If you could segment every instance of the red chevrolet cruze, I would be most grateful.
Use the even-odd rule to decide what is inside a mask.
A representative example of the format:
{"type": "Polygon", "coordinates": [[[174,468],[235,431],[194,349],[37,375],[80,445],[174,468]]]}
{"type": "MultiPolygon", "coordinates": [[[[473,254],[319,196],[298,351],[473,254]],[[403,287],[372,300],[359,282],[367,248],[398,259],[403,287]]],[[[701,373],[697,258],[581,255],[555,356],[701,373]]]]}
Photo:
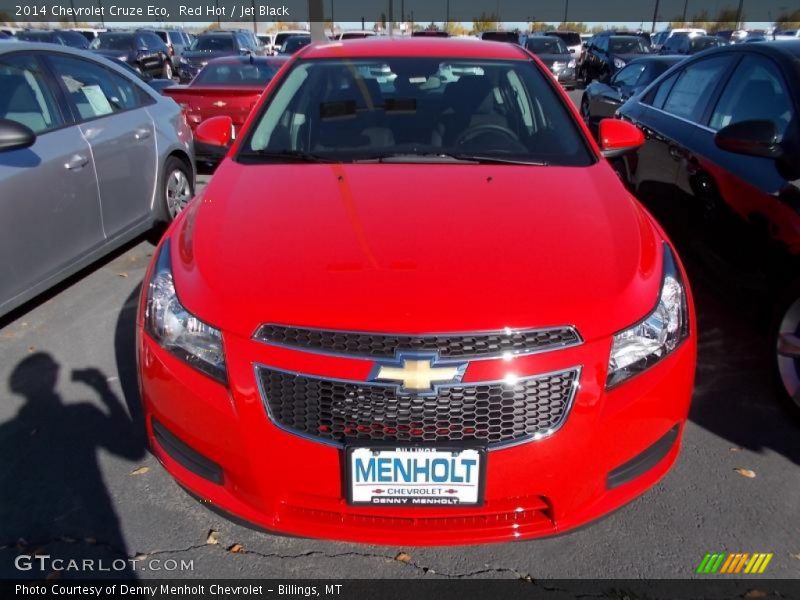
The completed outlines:
{"type": "MultiPolygon", "coordinates": [[[[643,137],[627,122],[603,121],[597,146],[555,80],[536,58],[512,44],[415,38],[355,41],[308,47],[290,60],[270,84],[208,186],[170,226],[147,273],[138,321],[138,358],[148,431],[154,453],[180,484],[217,508],[270,530],[296,535],[390,544],[454,544],[521,539],[563,532],[612,511],[659,481],[676,459],[690,401],[696,358],[695,320],[686,275],[663,231],[625,189],[606,158],[636,149],[643,137]]],[[[216,116],[197,128],[201,142],[223,146],[230,142],[231,120],[216,116]]]]}

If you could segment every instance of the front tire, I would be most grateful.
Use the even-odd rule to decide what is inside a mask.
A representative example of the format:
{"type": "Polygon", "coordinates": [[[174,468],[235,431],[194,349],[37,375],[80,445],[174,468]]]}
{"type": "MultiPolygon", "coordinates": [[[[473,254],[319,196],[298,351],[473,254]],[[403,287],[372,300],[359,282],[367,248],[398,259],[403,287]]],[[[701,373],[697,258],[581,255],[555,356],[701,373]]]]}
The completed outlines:
{"type": "Polygon", "coordinates": [[[163,66],[163,78],[165,79],[172,80],[174,75],[172,66],[170,58],[165,58],[163,66]]]}
{"type": "Polygon", "coordinates": [[[785,407],[798,423],[800,423],[800,285],[794,285],[791,291],[778,306],[775,315],[771,338],[776,370],[776,379],[785,407]]]}
{"type": "Polygon", "coordinates": [[[190,169],[185,162],[174,156],[170,156],[165,163],[160,184],[159,213],[159,220],[166,223],[171,222],[185,207],[194,195],[194,188],[190,169]]]}

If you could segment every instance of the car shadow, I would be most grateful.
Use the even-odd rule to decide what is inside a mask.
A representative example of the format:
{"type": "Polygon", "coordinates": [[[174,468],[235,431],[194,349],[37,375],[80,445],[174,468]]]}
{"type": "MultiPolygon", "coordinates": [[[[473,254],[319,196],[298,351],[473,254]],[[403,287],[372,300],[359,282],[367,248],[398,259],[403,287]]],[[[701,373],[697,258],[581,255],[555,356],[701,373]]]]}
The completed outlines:
{"type": "Polygon", "coordinates": [[[733,446],[758,452],[769,450],[778,453],[800,465],[800,446],[797,442],[798,425],[792,415],[786,411],[773,372],[770,327],[773,299],[765,273],[751,266],[761,264],[755,259],[748,268],[740,266],[746,257],[748,246],[724,227],[714,229],[693,206],[672,190],[648,190],[646,206],[666,230],[686,267],[695,302],[698,322],[698,364],[693,401],[689,417],[696,424],[730,442],[733,446]]]}
{"type": "Polygon", "coordinates": [[[127,297],[121,308],[117,319],[114,336],[114,346],[117,374],[131,421],[132,435],[139,446],[146,448],[147,444],[145,421],[138,381],[136,354],[136,319],[141,283],[127,297]]]}
{"type": "Polygon", "coordinates": [[[65,376],[59,363],[47,352],[36,352],[19,361],[8,378],[8,392],[25,400],[14,417],[0,425],[0,454],[3,458],[0,476],[0,554],[11,554],[13,559],[0,561],[0,578],[26,578],[41,579],[49,577],[136,578],[120,525],[98,461],[98,452],[103,451],[130,461],[142,459],[146,449],[131,433],[131,423],[120,400],[108,384],[106,375],[96,368],[74,369],[65,375],[99,398],[99,404],[83,398],[64,398],[58,393],[59,379],[65,376]],[[85,560],[93,560],[91,568],[85,569],[85,560]],[[37,561],[26,558],[32,555],[38,556],[37,561]]]}

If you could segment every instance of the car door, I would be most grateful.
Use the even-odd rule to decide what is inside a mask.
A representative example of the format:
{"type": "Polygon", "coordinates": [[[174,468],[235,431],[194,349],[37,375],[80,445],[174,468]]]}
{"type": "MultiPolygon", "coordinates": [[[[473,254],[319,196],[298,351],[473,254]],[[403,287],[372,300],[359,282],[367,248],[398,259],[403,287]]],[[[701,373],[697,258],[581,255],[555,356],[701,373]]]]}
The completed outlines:
{"type": "Polygon", "coordinates": [[[626,159],[630,181],[642,196],[648,196],[653,200],[672,202],[678,187],[679,170],[685,173],[686,162],[690,157],[688,148],[711,98],[717,93],[734,60],[731,55],[718,55],[693,62],[673,74],[643,96],[637,103],[636,110],[626,111],[629,118],[642,129],[647,141],[634,158],[626,159]]]}
{"type": "Polygon", "coordinates": [[[608,85],[598,84],[598,92],[590,98],[590,110],[593,121],[609,117],[613,117],[615,112],[619,107],[631,94],[632,89],[645,70],[646,64],[642,62],[628,65],[616,73],[610,80],[608,85]]]}
{"type": "Polygon", "coordinates": [[[69,113],[63,109],[59,89],[42,63],[40,52],[0,54],[0,118],[18,122],[30,128],[37,136],[34,145],[25,149],[0,151],[0,315],[21,296],[28,297],[51,282],[83,256],[102,245],[104,240],[96,176],[90,148],[78,126],[71,123],[69,113]]]}
{"type": "Polygon", "coordinates": [[[691,159],[687,176],[690,190],[710,215],[717,219],[722,216],[721,209],[747,223],[767,240],[777,241],[782,246],[795,249],[800,248],[800,215],[797,204],[800,193],[800,180],[773,158],[759,157],[725,151],[716,146],[713,138],[719,130],[729,125],[752,120],[768,120],[775,124],[777,133],[787,147],[798,147],[798,111],[779,66],[768,57],[749,53],[737,65],[703,127],[696,135],[691,145],[691,159]]]}
{"type": "Polygon", "coordinates": [[[157,154],[153,121],[145,107],[154,101],[129,78],[90,59],[60,54],[48,56],[49,63],[70,102],[71,108],[85,138],[89,142],[94,159],[98,182],[104,227],[108,238],[113,237],[150,218],[156,184],[157,154]]]}

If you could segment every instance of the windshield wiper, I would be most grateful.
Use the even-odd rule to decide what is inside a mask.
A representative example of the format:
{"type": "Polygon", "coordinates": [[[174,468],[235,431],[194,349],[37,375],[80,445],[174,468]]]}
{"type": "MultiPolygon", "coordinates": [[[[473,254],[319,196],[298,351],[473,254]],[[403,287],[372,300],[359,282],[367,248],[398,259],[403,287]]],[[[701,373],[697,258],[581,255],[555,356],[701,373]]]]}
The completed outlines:
{"type": "Polygon", "coordinates": [[[505,158],[497,156],[491,156],[460,153],[449,155],[456,159],[466,161],[470,161],[479,164],[496,164],[500,165],[504,164],[511,165],[538,166],[549,166],[549,163],[545,161],[505,158]]]}
{"type": "Polygon", "coordinates": [[[357,163],[444,163],[451,164],[455,163],[466,164],[479,164],[474,160],[463,159],[447,153],[433,152],[397,152],[393,153],[377,154],[373,156],[355,158],[352,162],[357,163]]]}
{"type": "Polygon", "coordinates": [[[280,162],[328,163],[335,163],[342,162],[330,157],[297,150],[291,150],[273,151],[262,149],[264,150],[255,150],[242,153],[240,156],[244,158],[280,162]]]}
{"type": "Polygon", "coordinates": [[[547,166],[548,162],[538,161],[533,161],[490,156],[461,153],[429,152],[416,153],[411,152],[407,153],[390,153],[355,159],[353,163],[433,163],[456,164],[497,164],[539,166],[547,166]]]}

